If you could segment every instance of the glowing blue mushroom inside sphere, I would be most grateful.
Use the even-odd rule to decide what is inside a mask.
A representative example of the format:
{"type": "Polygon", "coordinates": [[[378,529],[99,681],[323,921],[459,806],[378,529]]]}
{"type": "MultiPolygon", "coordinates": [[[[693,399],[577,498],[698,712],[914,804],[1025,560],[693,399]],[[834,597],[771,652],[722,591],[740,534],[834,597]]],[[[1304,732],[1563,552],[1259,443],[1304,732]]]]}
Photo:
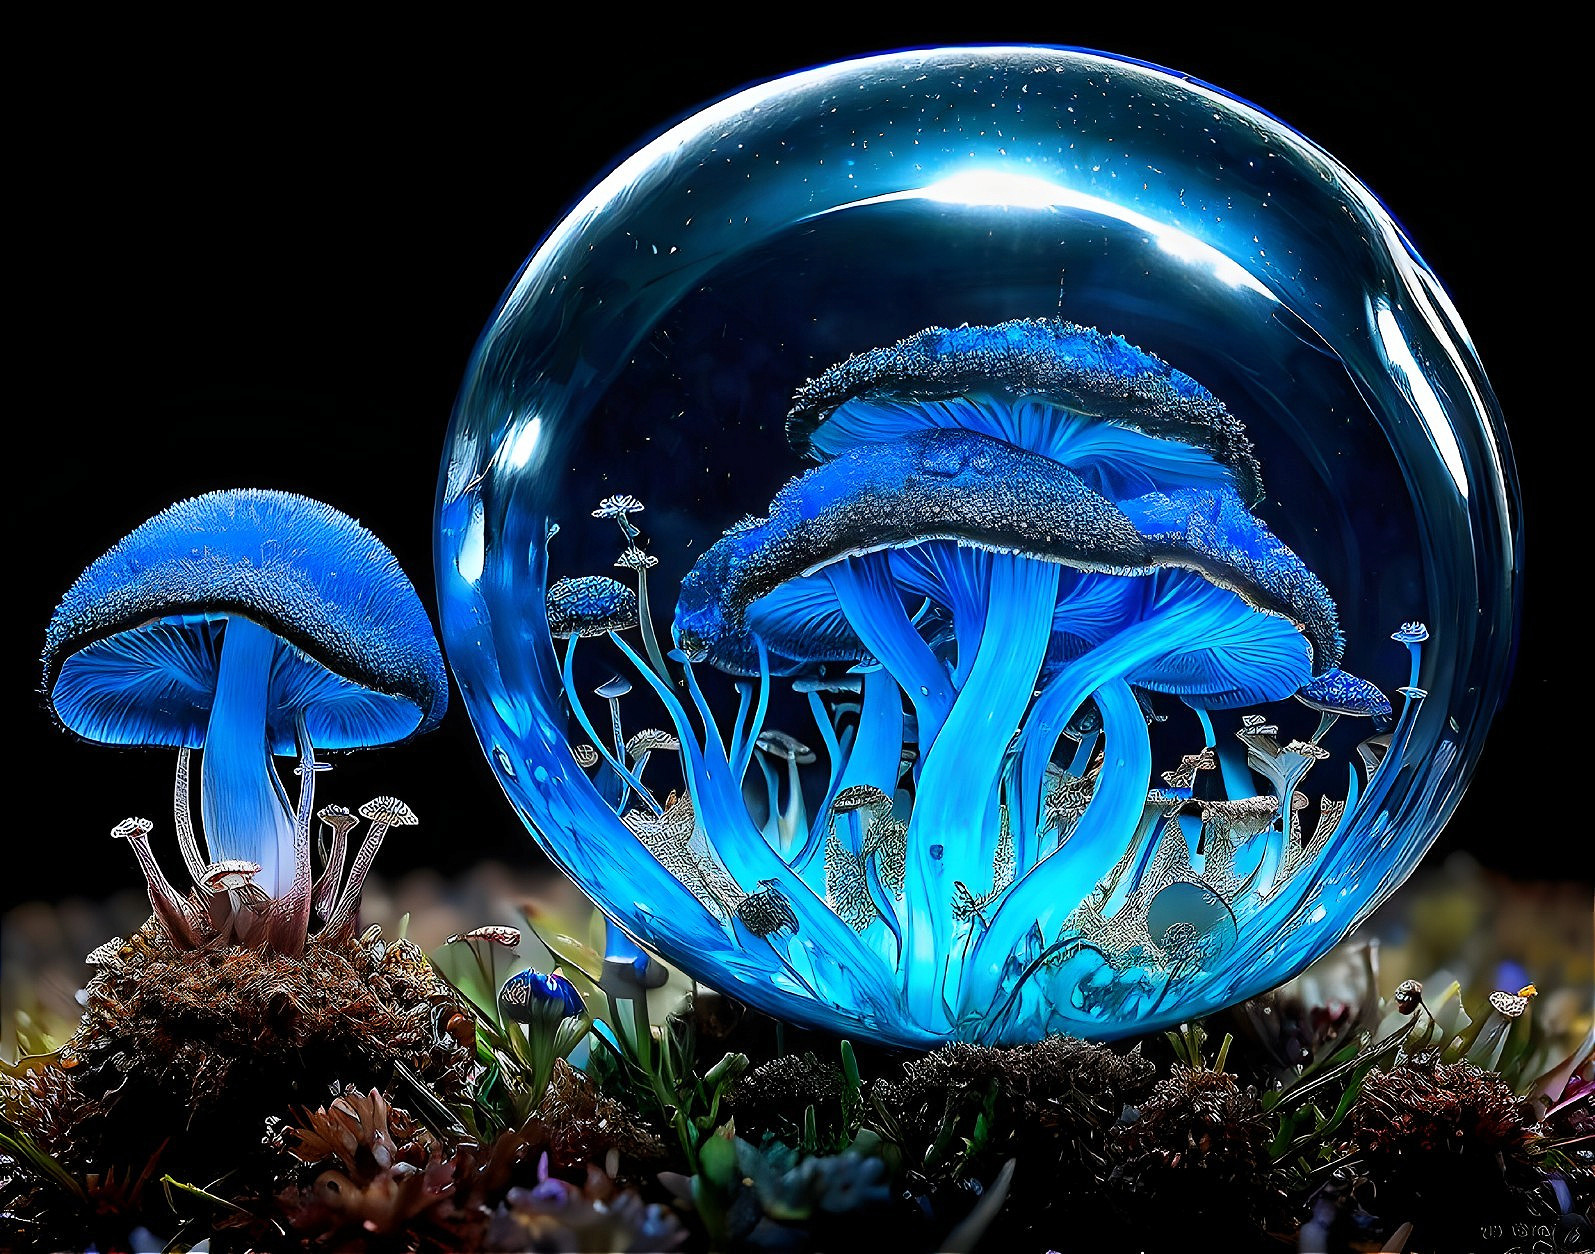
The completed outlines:
{"type": "Polygon", "coordinates": [[[744,91],[689,118],[620,164],[545,238],[482,336],[456,406],[439,483],[436,552],[445,647],[493,771],[536,842],[629,934],[709,984],[784,1019],[904,1046],[1139,1034],[1262,992],[1298,972],[1363,920],[1414,868],[1456,806],[1508,679],[1519,597],[1518,495],[1501,419],[1480,363],[1442,288],[1375,197],[1329,155],[1255,107],[1170,72],[1096,53],[1019,46],[906,52],[822,67],[744,91]]]}

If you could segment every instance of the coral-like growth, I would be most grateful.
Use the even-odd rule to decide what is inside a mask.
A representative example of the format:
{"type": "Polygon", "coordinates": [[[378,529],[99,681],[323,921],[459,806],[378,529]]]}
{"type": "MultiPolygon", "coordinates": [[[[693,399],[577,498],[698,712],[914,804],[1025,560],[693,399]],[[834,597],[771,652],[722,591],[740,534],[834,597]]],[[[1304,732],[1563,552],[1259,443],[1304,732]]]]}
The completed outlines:
{"type": "Polygon", "coordinates": [[[1110,1193],[1129,1221],[1143,1230],[1161,1232],[1171,1237],[1194,1224],[1208,1225],[1222,1218],[1228,1230],[1238,1233],[1260,1221],[1270,1188],[1270,1127],[1256,1094],[1241,1087],[1234,1076],[1222,1071],[1175,1066],[1168,1078],[1158,1083],[1136,1117],[1116,1128],[1109,1143],[1113,1166],[1108,1180],[1110,1193]]]}
{"type": "Polygon", "coordinates": [[[295,1230],[313,1230],[329,1241],[341,1234],[387,1236],[400,1232],[454,1193],[456,1165],[437,1142],[412,1121],[407,1112],[392,1108],[376,1088],[363,1095],[352,1088],[329,1106],[303,1114],[304,1123],[285,1134],[285,1148],[304,1163],[322,1167],[308,1186],[291,1185],[278,1197],[284,1215],[295,1230]]]}
{"type": "Polygon", "coordinates": [[[297,1123],[280,1131],[275,1144],[303,1166],[289,1171],[274,1201],[295,1235],[314,1248],[363,1249],[600,1250],[669,1250],[684,1241],[687,1232],[668,1211],[619,1186],[607,1172],[587,1160],[592,1150],[614,1164],[618,1147],[606,1144],[606,1118],[618,1115],[617,1129],[637,1146],[657,1153],[618,1105],[596,1096],[562,1062],[556,1107],[481,1147],[469,1141],[446,1146],[374,1089],[365,1095],[352,1088],[325,1108],[301,1111],[297,1123]],[[585,1176],[580,1186],[551,1173],[555,1169],[585,1176]]]}

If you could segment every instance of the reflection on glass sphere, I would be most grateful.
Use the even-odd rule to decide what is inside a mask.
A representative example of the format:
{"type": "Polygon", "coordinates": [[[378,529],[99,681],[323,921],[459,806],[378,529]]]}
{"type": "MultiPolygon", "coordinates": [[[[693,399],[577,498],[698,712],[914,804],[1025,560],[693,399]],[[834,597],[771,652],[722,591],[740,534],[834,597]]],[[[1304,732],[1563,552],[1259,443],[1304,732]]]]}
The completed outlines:
{"type": "Polygon", "coordinates": [[[1329,156],[1255,108],[1162,70],[1097,54],[1033,47],[907,52],[824,67],[754,88],[701,111],[621,164],[550,233],[484,333],[457,404],[439,487],[437,557],[446,649],[499,782],[541,847],[625,929],[702,980],[783,1018],[903,1044],[1135,1034],[1216,1008],[1279,983],[1329,948],[1408,875],[1454,808],[1507,678],[1517,597],[1515,488],[1501,422],[1478,360],[1442,289],[1371,194],[1329,156]]]}

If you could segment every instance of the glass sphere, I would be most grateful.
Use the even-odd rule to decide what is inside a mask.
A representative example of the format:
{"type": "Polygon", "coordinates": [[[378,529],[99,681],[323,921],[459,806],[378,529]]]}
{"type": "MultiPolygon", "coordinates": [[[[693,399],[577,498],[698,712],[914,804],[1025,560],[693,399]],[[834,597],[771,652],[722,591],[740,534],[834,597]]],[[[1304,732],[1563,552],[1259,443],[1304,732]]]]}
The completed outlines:
{"type": "Polygon", "coordinates": [[[436,553],[446,650],[497,778],[539,846],[627,932],[706,983],[784,1019],[907,1046],[1141,1033],[1258,993],[1291,976],[1343,937],[1410,873],[1456,805],[1508,676],[1517,604],[1517,500],[1504,430],[1480,363],[1443,289],[1372,194],[1330,156],[1253,106],[1162,69],[1085,51],[1014,47],[903,52],[825,66],[744,91],[696,114],[621,163],[549,233],[480,339],[452,420],[438,494],[436,553]]]}

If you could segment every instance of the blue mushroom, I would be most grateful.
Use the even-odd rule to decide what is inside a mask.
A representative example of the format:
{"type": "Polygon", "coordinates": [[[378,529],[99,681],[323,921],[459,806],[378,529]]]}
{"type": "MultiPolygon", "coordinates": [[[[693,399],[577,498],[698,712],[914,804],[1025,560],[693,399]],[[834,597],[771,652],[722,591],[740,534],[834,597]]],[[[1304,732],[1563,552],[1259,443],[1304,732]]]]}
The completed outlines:
{"type": "Polygon", "coordinates": [[[978,431],[1069,464],[1094,488],[1114,497],[1174,486],[1230,486],[1249,504],[1262,499],[1261,471],[1242,425],[1215,396],[1190,377],[1120,338],[1058,319],[1021,319],[991,326],[931,327],[886,347],[858,354],[828,369],[798,390],[787,420],[788,439],[798,451],[823,460],[857,444],[888,442],[908,431],[930,427],[978,431]]]}
{"type": "Polygon", "coordinates": [[[211,860],[258,863],[258,885],[278,902],[273,942],[296,953],[306,934],[311,902],[309,837],[317,750],[353,749],[396,742],[432,728],[447,709],[447,680],[432,628],[411,584],[388,549],[356,521],[324,504],[283,491],[237,490],[206,494],[169,507],[141,525],[86,569],[64,596],[49,625],[43,659],[45,692],[62,724],[87,740],[110,744],[177,747],[180,756],[174,811],[190,870],[202,864],[189,823],[188,754],[198,748],[201,754],[201,817],[211,860]],[[299,799],[292,803],[272,761],[274,754],[298,756],[299,799]]]}
{"type": "Polygon", "coordinates": [[[820,463],[785,483],[762,516],[732,524],[695,562],[679,590],[668,664],[647,644],[647,626],[594,578],[560,580],[548,590],[550,635],[567,638],[562,677],[574,713],[614,770],[613,808],[638,840],[729,931],[776,1001],[855,1006],[903,1044],[949,1037],[996,1040],[1042,1013],[1054,1029],[1100,1028],[1104,1005],[1126,1019],[1159,1009],[1179,983],[1229,961],[1241,920],[1296,891],[1297,879],[1332,847],[1345,804],[1325,801],[1312,837],[1303,838],[1296,787],[1334,717],[1389,713],[1389,701],[1372,685],[1341,669],[1345,641],[1330,591],[1252,509],[1261,496],[1260,469],[1241,423],[1204,387],[1152,355],[1107,334],[1054,319],[929,329],[821,372],[798,392],[786,428],[793,447],[820,463]],[[605,635],[666,710],[681,746],[683,793],[658,804],[627,771],[614,707],[609,738],[580,708],[570,660],[581,637],[605,635]],[[1271,757],[1252,751],[1262,716],[1243,714],[1245,754],[1218,742],[1213,717],[1296,698],[1325,720],[1311,742],[1292,740],[1271,757]],[[830,762],[824,793],[803,789],[799,766],[818,756],[764,725],[778,679],[808,703],[830,762]],[[1186,705],[1206,742],[1155,786],[1174,726],[1154,734],[1170,698],[1186,705]],[[695,667],[706,664],[735,679],[735,723],[724,733],[695,667]],[[773,762],[762,789],[745,783],[755,752],[787,763],[784,807],[773,762]],[[582,631],[566,607],[576,599],[618,609],[582,631]],[[1195,798],[1199,769],[1227,799],[1195,798]],[[620,634],[641,625],[641,653],[620,634]]]}

